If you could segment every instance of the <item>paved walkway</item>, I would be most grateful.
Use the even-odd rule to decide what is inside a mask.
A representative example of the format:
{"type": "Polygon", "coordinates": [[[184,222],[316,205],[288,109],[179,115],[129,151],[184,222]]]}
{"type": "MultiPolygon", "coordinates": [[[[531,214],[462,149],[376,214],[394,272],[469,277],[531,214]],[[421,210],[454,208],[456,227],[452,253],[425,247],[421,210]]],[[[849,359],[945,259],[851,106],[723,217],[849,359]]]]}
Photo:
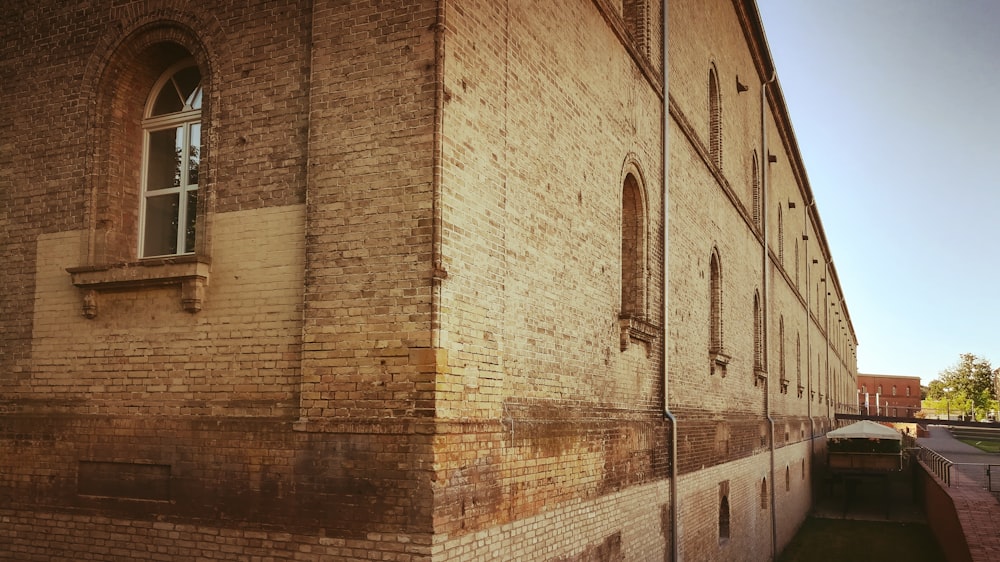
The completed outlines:
{"type": "MultiPolygon", "coordinates": [[[[921,446],[934,451],[953,463],[951,475],[951,486],[962,486],[974,484],[986,489],[988,484],[985,466],[991,464],[1000,465],[1000,454],[987,453],[973,446],[962,442],[954,438],[946,427],[936,426],[928,426],[930,436],[917,438],[917,444],[921,446]]],[[[1000,466],[995,471],[995,475],[998,481],[993,483],[994,489],[1000,490],[1000,466]]]]}
{"type": "Polygon", "coordinates": [[[1000,559],[1000,501],[986,490],[986,473],[981,464],[1000,463],[1000,455],[988,453],[954,439],[945,427],[930,426],[930,437],[918,438],[918,444],[934,451],[956,464],[952,466],[951,487],[944,487],[952,498],[973,562],[994,562],[1000,559]]]}

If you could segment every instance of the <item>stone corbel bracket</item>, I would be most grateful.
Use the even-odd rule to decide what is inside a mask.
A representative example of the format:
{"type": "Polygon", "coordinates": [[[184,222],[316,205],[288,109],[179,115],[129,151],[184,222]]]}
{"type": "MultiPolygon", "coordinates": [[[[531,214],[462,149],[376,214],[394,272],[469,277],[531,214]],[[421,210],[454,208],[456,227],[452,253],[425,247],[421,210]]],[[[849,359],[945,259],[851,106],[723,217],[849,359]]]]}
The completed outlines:
{"type": "MultiPolygon", "coordinates": [[[[629,316],[619,316],[619,323],[621,332],[620,343],[620,348],[623,352],[627,350],[632,341],[639,341],[649,344],[655,342],[659,331],[659,327],[641,318],[629,316]]],[[[647,356],[650,350],[647,346],[647,356]]]]}
{"type": "Polygon", "coordinates": [[[99,295],[104,292],[137,290],[146,287],[181,285],[181,305],[184,310],[193,313],[201,311],[210,275],[210,259],[200,256],[178,256],[180,257],[162,258],[115,264],[72,267],[67,269],[71,276],[73,284],[81,290],[83,315],[90,320],[98,315],[99,295]]]}

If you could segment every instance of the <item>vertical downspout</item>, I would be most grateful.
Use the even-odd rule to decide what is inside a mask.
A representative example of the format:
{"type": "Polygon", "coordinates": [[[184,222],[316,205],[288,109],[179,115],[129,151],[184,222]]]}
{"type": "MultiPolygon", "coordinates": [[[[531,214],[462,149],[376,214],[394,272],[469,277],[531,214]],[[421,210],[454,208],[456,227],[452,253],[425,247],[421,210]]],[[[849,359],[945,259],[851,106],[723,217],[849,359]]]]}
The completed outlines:
{"type": "Polygon", "coordinates": [[[662,26],[661,32],[662,38],[661,72],[662,84],[662,173],[663,179],[662,208],[662,315],[662,367],[664,416],[669,420],[671,437],[669,454],[670,472],[671,552],[671,561],[680,562],[680,546],[678,527],[679,512],[678,497],[677,421],[669,408],[668,330],[669,318],[668,298],[669,294],[668,282],[669,274],[668,264],[669,258],[669,119],[668,56],[668,0],[664,0],[661,8],[662,26]]]}
{"type": "Polygon", "coordinates": [[[829,288],[830,267],[834,261],[828,260],[825,264],[824,287],[826,295],[824,298],[824,312],[826,336],[826,349],[825,353],[826,357],[825,373],[827,394],[826,397],[826,417],[829,422],[830,419],[830,363],[830,351],[831,343],[829,308],[830,306],[829,299],[830,295],[829,288]]]}
{"type": "MultiPolygon", "coordinates": [[[[811,314],[809,304],[809,298],[811,293],[810,274],[812,264],[809,255],[809,245],[808,242],[805,246],[806,280],[806,308],[805,312],[806,316],[806,343],[807,387],[805,391],[805,395],[807,400],[807,415],[810,425],[810,437],[809,441],[810,453],[809,457],[810,465],[809,469],[812,476],[813,452],[813,446],[815,434],[815,430],[814,421],[811,414],[811,340],[810,336],[811,330],[811,314]]],[[[815,198],[806,207],[804,212],[805,218],[805,225],[808,226],[809,222],[809,210],[816,205],[815,198]]],[[[812,493],[813,486],[811,484],[810,491],[812,493]]],[[[813,478],[810,476],[810,483],[813,478]]]]}
{"type": "Polygon", "coordinates": [[[442,262],[442,221],[440,200],[442,188],[444,92],[445,24],[445,0],[438,0],[435,21],[433,29],[435,42],[434,71],[435,99],[434,104],[432,183],[432,238],[431,259],[432,263],[431,284],[430,331],[430,348],[440,348],[440,299],[442,281],[448,276],[442,262]]]}
{"type": "MultiPolygon", "coordinates": [[[[769,280],[767,222],[768,183],[770,160],[768,151],[766,110],[767,104],[767,85],[776,81],[776,73],[773,69],[771,77],[762,84],[761,95],[761,126],[762,158],[764,162],[762,169],[761,214],[763,240],[762,263],[762,318],[763,322],[762,335],[763,358],[765,369],[767,368],[769,311],[768,304],[769,280]]],[[[777,532],[776,524],[775,475],[775,466],[774,421],[771,415],[769,400],[770,388],[769,375],[765,378],[764,391],[764,402],[765,416],[769,424],[770,462],[771,485],[769,490],[771,507],[771,536],[772,560],[776,558],[777,532]]]]}

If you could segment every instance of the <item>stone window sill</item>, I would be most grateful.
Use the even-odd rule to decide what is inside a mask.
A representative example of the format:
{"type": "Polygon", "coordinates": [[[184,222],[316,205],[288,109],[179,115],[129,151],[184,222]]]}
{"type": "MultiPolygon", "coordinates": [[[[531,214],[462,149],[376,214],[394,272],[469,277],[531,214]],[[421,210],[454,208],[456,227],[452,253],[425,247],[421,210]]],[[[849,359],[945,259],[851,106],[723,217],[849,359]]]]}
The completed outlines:
{"type": "MultiPolygon", "coordinates": [[[[622,352],[626,351],[633,340],[651,344],[656,340],[659,329],[657,326],[641,318],[623,315],[619,317],[619,322],[621,331],[620,346],[622,352]]],[[[650,352],[647,347],[647,354],[650,352]]]]}
{"type": "Polygon", "coordinates": [[[723,377],[725,377],[727,373],[727,368],[731,358],[730,356],[726,354],[720,349],[712,349],[709,351],[710,365],[710,374],[719,374],[723,377]]]}
{"type": "Polygon", "coordinates": [[[157,258],[124,263],[72,267],[66,269],[71,276],[73,284],[81,290],[83,298],[83,315],[88,318],[96,318],[98,311],[98,298],[100,293],[112,291],[128,291],[148,287],[181,285],[181,307],[192,314],[202,309],[205,289],[209,283],[210,259],[204,256],[189,255],[164,258],[157,258]]]}

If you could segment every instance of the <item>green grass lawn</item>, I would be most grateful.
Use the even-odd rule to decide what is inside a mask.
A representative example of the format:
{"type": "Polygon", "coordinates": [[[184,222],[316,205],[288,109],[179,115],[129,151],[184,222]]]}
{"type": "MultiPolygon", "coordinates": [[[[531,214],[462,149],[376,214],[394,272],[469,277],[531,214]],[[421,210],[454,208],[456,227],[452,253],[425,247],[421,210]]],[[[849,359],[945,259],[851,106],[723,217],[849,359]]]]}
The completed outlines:
{"type": "Polygon", "coordinates": [[[962,442],[973,446],[987,453],[1000,453],[1000,441],[989,440],[970,438],[964,438],[958,437],[958,440],[962,442]]]}
{"type": "Polygon", "coordinates": [[[923,524],[833,519],[823,519],[810,517],[805,522],[795,537],[778,558],[778,562],[867,562],[901,561],[912,562],[937,562],[945,560],[943,553],[933,537],[929,527],[923,524]]]}

